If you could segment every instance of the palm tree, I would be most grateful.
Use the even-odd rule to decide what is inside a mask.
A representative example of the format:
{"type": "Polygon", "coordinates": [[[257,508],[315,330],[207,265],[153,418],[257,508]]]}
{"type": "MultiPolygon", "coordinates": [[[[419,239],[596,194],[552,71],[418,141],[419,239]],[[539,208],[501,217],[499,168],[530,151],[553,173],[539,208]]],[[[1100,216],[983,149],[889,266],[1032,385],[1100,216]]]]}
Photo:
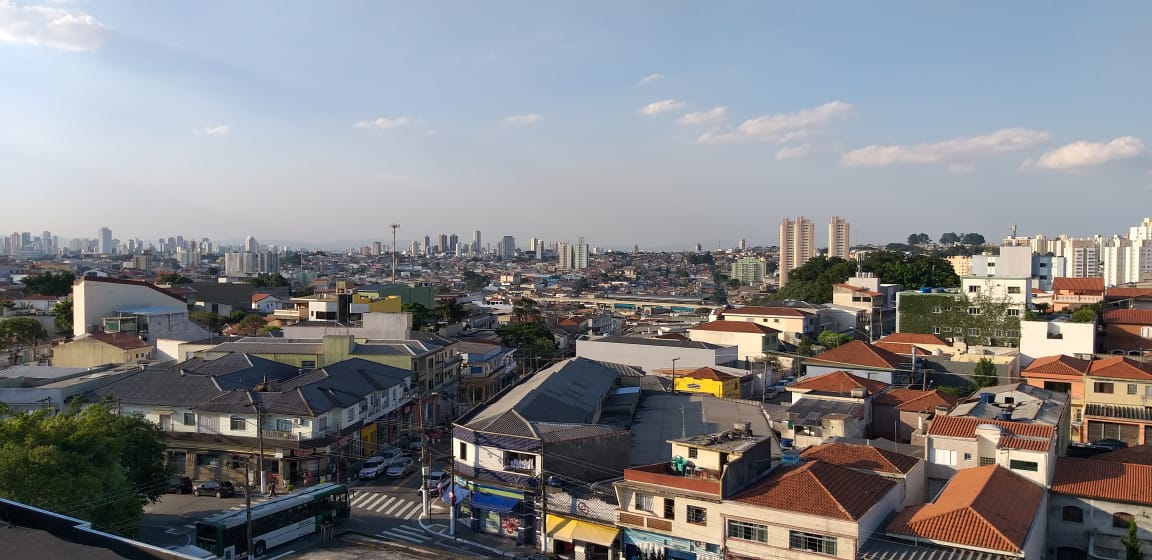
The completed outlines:
{"type": "Polygon", "coordinates": [[[513,304],[513,315],[517,320],[522,321],[526,320],[529,317],[536,317],[538,312],[537,307],[537,302],[526,296],[523,296],[513,304]]]}

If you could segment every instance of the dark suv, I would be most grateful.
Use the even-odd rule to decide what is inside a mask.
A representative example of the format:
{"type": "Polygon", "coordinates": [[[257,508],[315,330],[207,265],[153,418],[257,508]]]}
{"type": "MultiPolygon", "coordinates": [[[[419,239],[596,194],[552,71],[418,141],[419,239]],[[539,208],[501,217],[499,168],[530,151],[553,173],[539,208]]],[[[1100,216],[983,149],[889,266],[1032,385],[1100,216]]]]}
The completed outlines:
{"type": "Polygon", "coordinates": [[[193,492],[194,488],[191,478],[184,476],[171,476],[168,480],[166,492],[170,493],[185,494],[189,494],[193,492]]]}
{"type": "Polygon", "coordinates": [[[196,486],[194,493],[197,496],[214,496],[218,498],[230,497],[235,494],[235,488],[232,482],[228,481],[205,481],[196,486]]]}

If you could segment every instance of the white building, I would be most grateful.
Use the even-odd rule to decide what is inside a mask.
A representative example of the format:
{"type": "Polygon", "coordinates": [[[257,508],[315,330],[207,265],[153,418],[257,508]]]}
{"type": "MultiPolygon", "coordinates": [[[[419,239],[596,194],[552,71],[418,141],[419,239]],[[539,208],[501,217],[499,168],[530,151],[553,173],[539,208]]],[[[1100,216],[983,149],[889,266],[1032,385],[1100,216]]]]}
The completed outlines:
{"type": "Polygon", "coordinates": [[[1021,334],[1019,349],[1022,356],[1029,361],[1043,356],[1066,355],[1090,360],[1096,348],[1096,322],[1078,323],[1068,322],[1067,317],[1061,316],[1049,321],[1038,320],[1034,321],[1023,320],[1020,322],[1021,334]]]}
{"type": "Polygon", "coordinates": [[[160,359],[175,359],[157,348],[157,341],[164,339],[186,341],[202,340],[211,336],[208,331],[189,320],[186,302],[151,284],[111,278],[81,277],[73,286],[73,335],[79,338],[89,332],[133,332],[150,342],[155,351],[153,355],[160,359]]]}

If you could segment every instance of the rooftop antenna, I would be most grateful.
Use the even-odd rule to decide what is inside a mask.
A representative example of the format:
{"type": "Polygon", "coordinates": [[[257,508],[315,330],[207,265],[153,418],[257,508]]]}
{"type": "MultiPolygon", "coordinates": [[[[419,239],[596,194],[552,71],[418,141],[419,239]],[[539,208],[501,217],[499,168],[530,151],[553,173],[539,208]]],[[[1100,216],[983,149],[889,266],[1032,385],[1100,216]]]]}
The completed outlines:
{"type": "Polygon", "coordinates": [[[397,232],[400,225],[397,223],[392,223],[390,227],[391,227],[393,239],[392,264],[392,284],[396,283],[397,254],[397,232]]]}

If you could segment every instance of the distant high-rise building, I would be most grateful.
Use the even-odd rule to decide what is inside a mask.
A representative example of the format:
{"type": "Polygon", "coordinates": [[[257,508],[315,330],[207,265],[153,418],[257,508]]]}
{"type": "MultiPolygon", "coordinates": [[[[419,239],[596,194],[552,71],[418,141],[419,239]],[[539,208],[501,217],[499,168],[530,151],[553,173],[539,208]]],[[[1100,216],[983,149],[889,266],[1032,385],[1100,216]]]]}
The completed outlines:
{"type": "Polygon", "coordinates": [[[474,230],[473,234],[472,245],[472,254],[480,254],[482,249],[481,238],[481,230],[474,230]]]}
{"type": "Polygon", "coordinates": [[[573,245],[573,267],[578,270],[586,269],[588,267],[589,255],[589,246],[585,241],[583,237],[580,237],[575,245],[573,245]]]}
{"type": "Polygon", "coordinates": [[[847,260],[849,257],[850,241],[849,230],[849,225],[847,221],[841,219],[837,216],[832,216],[828,229],[828,257],[837,257],[847,260]]]}
{"type": "Polygon", "coordinates": [[[573,253],[571,243],[567,241],[561,241],[557,243],[557,248],[558,262],[557,269],[562,271],[573,270],[573,253]]]}
{"type": "Polygon", "coordinates": [[[437,245],[437,252],[442,253],[448,253],[449,248],[448,245],[448,238],[447,234],[438,234],[437,245]]]}
{"type": "Polygon", "coordinates": [[[814,256],[814,229],[811,221],[800,215],[795,221],[785,218],[780,227],[779,258],[779,286],[784,286],[787,282],[789,272],[805,263],[814,256]]]}
{"type": "Polygon", "coordinates": [[[244,241],[243,246],[243,250],[246,252],[250,252],[254,253],[259,251],[259,243],[255,240],[253,236],[247,236],[244,241]]]}
{"type": "Polygon", "coordinates": [[[694,249],[696,253],[698,253],[702,252],[702,244],[698,242],[697,242],[694,249]]]}
{"type": "Polygon", "coordinates": [[[544,244],[542,241],[538,240],[534,249],[535,257],[537,261],[542,261],[544,258],[544,244]]]}
{"type": "Polygon", "coordinates": [[[103,227],[98,230],[97,245],[97,252],[101,254],[109,254],[115,251],[114,249],[111,230],[107,227],[103,227]]]}
{"type": "Polygon", "coordinates": [[[423,251],[425,255],[429,255],[432,251],[431,246],[431,236],[426,234],[423,245],[423,251]]]}
{"type": "Polygon", "coordinates": [[[448,252],[454,254],[459,254],[459,238],[457,234],[451,234],[449,237],[448,248],[448,252]]]}
{"type": "Polygon", "coordinates": [[[1066,274],[1070,277],[1101,277],[1100,262],[1100,239],[1095,237],[1090,239],[1068,239],[1063,244],[1063,255],[1066,260],[1066,274]]]}
{"type": "Polygon", "coordinates": [[[739,243],[739,250],[741,251],[745,251],[746,249],[746,239],[742,238],[739,243]]]}
{"type": "Polygon", "coordinates": [[[516,246],[514,236],[505,235],[502,239],[498,248],[498,256],[505,259],[511,259],[515,257],[516,253],[516,246]]]}
{"type": "Polygon", "coordinates": [[[745,285],[758,285],[763,283],[766,270],[766,263],[764,259],[760,257],[742,257],[734,261],[731,266],[731,278],[738,280],[745,285]]]}

